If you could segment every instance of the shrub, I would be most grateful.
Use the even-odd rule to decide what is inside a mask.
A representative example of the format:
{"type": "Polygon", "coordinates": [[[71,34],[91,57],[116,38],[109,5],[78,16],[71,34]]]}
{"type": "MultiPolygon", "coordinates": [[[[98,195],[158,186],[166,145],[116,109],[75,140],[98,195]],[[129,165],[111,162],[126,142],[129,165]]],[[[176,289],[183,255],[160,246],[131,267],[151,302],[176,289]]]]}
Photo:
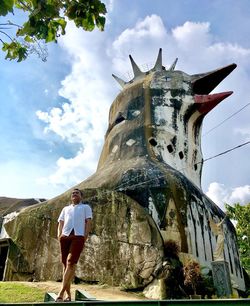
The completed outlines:
{"type": "Polygon", "coordinates": [[[197,293],[197,289],[199,285],[202,281],[202,278],[200,266],[198,262],[191,260],[185,265],[183,269],[184,275],[184,285],[192,288],[192,292],[195,296],[197,293]]]}

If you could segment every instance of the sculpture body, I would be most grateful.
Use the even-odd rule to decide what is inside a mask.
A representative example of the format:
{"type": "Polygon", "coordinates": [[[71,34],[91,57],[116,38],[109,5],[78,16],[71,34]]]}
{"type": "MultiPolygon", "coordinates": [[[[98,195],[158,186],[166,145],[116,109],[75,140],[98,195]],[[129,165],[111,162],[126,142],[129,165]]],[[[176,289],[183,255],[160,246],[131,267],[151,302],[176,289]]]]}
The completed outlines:
{"type": "MultiPolygon", "coordinates": [[[[142,72],[130,56],[135,77],[128,83],[114,76],[123,88],[110,107],[109,124],[96,173],[78,185],[93,206],[94,216],[93,234],[86,246],[86,250],[83,256],[83,268],[79,270],[79,276],[86,280],[106,282],[131,288],[143,287],[154,279],[156,270],[162,265],[163,241],[173,239],[179,244],[182,254],[195,257],[202,265],[211,266],[216,240],[211,230],[208,220],[213,215],[223,220],[224,214],[202,191],[200,186],[203,161],[200,142],[202,121],[205,115],[222,100],[229,96],[232,92],[209,94],[237,65],[233,64],[208,73],[191,75],[175,70],[176,60],[169,70],[162,66],[162,54],[160,50],[155,66],[147,72],[142,72]]],[[[224,224],[225,236],[224,257],[229,264],[230,272],[237,280],[239,286],[243,291],[245,287],[236,242],[236,236],[234,228],[230,221],[226,220],[224,224]]],[[[56,204],[59,210],[65,203],[69,192],[49,201],[47,207],[51,207],[56,204]]],[[[49,237],[55,237],[54,225],[47,222],[49,237]]],[[[34,269],[38,278],[42,279],[42,274],[37,264],[34,269]]],[[[9,235],[14,235],[14,226],[12,222],[9,226],[9,235]]],[[[46,278],[55,278],[56,272],[52,275],[48,270],[46,278]]],[[[14,239],[20,244],[20,236],[14,239]]],[[[46,256],[42,259],[46,262],[46,256]]]]}
{"type": "Polygon", "coordinates": [[[224,259],[224,239],[225,241],[224,235],[224,231],[223,224],[225,220],[225,218],[216,224],[213,220],[214,219],[210,219],[209,222],[211,229],[215,236],[217,236],[216,246],[213,252],[214,261],[223,261],[224,259]]]}

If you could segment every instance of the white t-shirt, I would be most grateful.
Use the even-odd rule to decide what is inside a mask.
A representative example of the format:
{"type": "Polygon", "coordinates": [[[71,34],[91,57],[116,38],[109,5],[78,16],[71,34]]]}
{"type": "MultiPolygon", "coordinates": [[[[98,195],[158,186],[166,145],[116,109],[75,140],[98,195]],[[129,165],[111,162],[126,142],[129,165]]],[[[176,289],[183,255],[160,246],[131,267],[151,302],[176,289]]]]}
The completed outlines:
{"type": "Polygon", "coordinates": [[[63,208],[59,216],[58,221],[64,221],[64,225],[62,231],[62,235],[69,236],[69,235],[73,229],[76,236],[77,235],[84,236],[85,232],[85,223],[86,219],[92,219],[92,211],[90,206],[86,204],[82,203],[80,203],[75,205],[71,204],[63,208]]]}

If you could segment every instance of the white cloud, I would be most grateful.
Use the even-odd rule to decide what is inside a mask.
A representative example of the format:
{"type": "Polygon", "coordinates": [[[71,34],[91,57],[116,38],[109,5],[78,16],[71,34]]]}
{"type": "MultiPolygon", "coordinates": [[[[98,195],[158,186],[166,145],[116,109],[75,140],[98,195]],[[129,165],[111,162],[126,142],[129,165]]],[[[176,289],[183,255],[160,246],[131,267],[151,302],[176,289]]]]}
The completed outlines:
{"type": "Polygon", "coordinates": [[[239,134],[244,137],[245,141],[250,141],[250,127],[248,126],[246,126],[242,128],[237,128],[234,130],[236,134],[239,134]]]}
{"type": "Polygon", "coordinates": [[[212,38],[209,32],[210,30],[210,25],[208,22],[200,23],[196,23],[188,21],[181,26],[176,27],[172,32],[174,38],[180,49],[185,50],[190,50],[190,48],[197,51],[200,51],[201,47],[203,49],[207,47],[211,44],[212,40],[212,38]]]}
{"type": "Polygon", "coordinates": [[[239,202],[239,203],[244,205],[245,204],[250,203],[250,185],[244,185],[246,186],[235,187],[237,188],[232,188],[232,192],[230,196],[229,201],[231,203],[235,203],[239,202]]]}
{"type": "Polygon", "coordinates": [[[225,201],[224,200],[227,194],[225,189],[223,187],[225,186],[222,184],[220,184],[216,182],[214,182],[210,184],[207,192],[206,193],[206,194],[214,203],[218,205],[219,205],[222,209],[225,201]]]}
{"type": "Polygon", "coordinates": [[[57,170],[48,177],[39,178],[38,182],[42,184],[64,185],[67,188],[81,181],[95,171],[98,158],[102,145],[107,124],[109,106],[112,102],[110,86],[106,79],[107,63],[103,49],[99,50],[99,42],[93,38],[100,33],[92,33],[92,44],[86,39],[90,33],[84,33],[85,35],[74,27],[70,27],[68,31],[72,32],[62,40],[62,47],[70,54],[72,63],[72,71],[61,83],[62,85],[58,94],[69,101],[63,104],[59,107],[54,107],[48,111],[37,110],[37,117],[46,124],[44,131],[49,137],[49,133],[54,133],[58,135],[65,141],[69,143],[79,143],[81,147],[75,157],[67,158],[62,157],[57,160],[57,170]]]}
{"type": "Polygon", "coordinates": [[[250,203],[250,185],[241,186],[232,188],[227,188],[224,184],[216,183],[218,182],[214,182],[209,185],[208,191],[206,193],[207,196],[213,201],[223,210],[225,210],[225,208],[224,204],[226,203],[231,205],[235,203],[239,203],[243,205],[250,203]]]}
{"type": "Polygon", "coordinates": [[[129,45],[131,41],[132,41],[137,44],[143,43],[144,44],[149,41],[144,41],[149,39],[152,40],[156,40],[164,38],[166,34],[166,30],[162,21],[162,20],[159,16],[155,15],[150,15],[152,16],[148,16],[143,20],[137,22],[134,28],[130,28],[123,31],[114,42],[113,44],[113,48],[117,51],[122,52],[124,47],[129,45]]]}
{"type": "Polygon", "coordinates": [[[91,145],[86,146],[85,150],[80,150],[74,158],[69,158],[67,159],[62,157],[58,159],[57,164],[57,171],[48,177],[39,178],[37,181],[38,184],[43,185],[51,184],[53,186],[60,185],[65,187],[63,188],[69,188],[73,186],[77,183],[80,182],[83,177],[86,177],[92,174],[96,167],[96,159],[98,158],[97,154],[100,150],[100,146],[93,146],[92,142],[91,145]]]}

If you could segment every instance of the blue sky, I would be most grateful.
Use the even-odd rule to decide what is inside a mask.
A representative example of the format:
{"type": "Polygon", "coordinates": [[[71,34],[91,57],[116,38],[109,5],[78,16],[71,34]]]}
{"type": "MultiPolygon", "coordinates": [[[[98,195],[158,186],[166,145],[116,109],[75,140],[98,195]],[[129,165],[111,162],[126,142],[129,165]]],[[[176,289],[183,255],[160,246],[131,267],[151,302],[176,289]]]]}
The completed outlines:
{"type": "MultiPolygon", "coordinates": [[[[133,1],[107,0],[107,24],[104,32],[95,31],[87,33],[75,28],[72,24],[68,24],[66,36],[59,38],[59,43],[48,45],[49,57],[45,63],[34,55],[24,62],[20,63],[6,61],[2,52],[0,56],[1,65],[0,92],[0,170],[0,196],[16,197],[20,198],[35,197],[53,198],[83,180],[95,171],[107,126],[109,106],[121,89],[111,76],[112,72],[125,80],[131,71],[128,55],[131,54],[139,66],[144,67],[152,65],[156,58],[159,48],[163,48],[163,64],[167,67],[178,57],[176,69],[191,74],[207,72],[235,62],[238,66],[213,92],[234,90],[234,94],[222,102],[204,119],[203,130],[204,134],[250,102],[249,92],[250,76],[250,8],[248,0],[233,1],[157,0],[152,1],[142,0],[133,1]]],[[[233,203],[238,201],[243,204],[250,201],[250,167],[249,158],[250,144],[204,163],[202,182],[203,190],[221,207],[224,202],[233,203]]],[[[250,140],[249,105],[235,116],[203,137],[202,144],[204,158],[208,158],[250,140]]]]}

